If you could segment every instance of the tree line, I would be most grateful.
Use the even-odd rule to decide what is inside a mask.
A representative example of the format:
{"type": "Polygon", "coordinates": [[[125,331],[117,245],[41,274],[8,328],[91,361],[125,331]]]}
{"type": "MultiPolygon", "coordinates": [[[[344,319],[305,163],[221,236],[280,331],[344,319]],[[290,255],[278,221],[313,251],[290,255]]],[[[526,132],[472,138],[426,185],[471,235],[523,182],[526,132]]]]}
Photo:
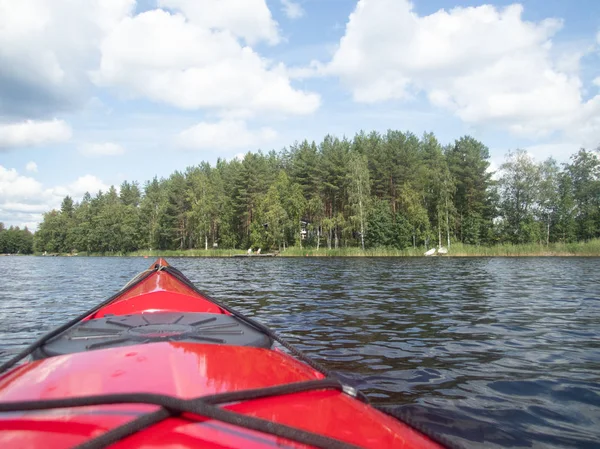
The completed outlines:
{"type": "Polygon", "coordinates": [[[302,141],[280,151],[248,153],[240,160],[218,160],[214,166],[205,162],[161,179],[155,178],[142,184],[124,181],[118,190],[113,186],[105,192],[86,193],[79,203],[66,196],[60,209],[46,212],[35,236],[35,250],[52,252],[129,252],[142,249],[240,248],[257,247],[284,250],[287,246],[336,248],[344,246],[405,248],[411,246],[451,246],[453,242],[477,245],[566,242],[586,240],[600,237],[600,162],[597,151],[579,150],[566,165],[551,159],[537,163],[523,150],[511,151],[496,175],[489,171],[489,150],[484,144],[467,135],[444,147],[430,132],[418,137],[412,133],[389,130],[386,134],[361,132],[351,139],[326,136],[320,143],[302,141]]]}
{"type": "Polygon", "coordinates": [[[31,233],[26,226],[22,229],[17,226],[11,226],[8,228],[5,227],[4,223],[0,222],[0,254],[29,254],[33,253],[34,236],[32,232],[31,233]]]}

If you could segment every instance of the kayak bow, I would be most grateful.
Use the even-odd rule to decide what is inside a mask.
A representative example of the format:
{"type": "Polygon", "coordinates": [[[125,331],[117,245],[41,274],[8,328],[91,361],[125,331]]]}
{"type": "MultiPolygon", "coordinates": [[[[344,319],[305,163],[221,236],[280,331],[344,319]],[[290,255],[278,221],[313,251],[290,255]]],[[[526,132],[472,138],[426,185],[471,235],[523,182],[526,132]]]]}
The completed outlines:
{"type": "Polygon", "coordinates": [[[370,406],[362,394],[342,383],[264,326],[200,292],[183,274],[160,259],[113,297],[42,338],[0,368],[0,447],[98,448],[110,446],[116,448],[309,448],[441,448],[433,438],[370,406]],[[14,368],[27,355],[30,360],[14,368]]]}

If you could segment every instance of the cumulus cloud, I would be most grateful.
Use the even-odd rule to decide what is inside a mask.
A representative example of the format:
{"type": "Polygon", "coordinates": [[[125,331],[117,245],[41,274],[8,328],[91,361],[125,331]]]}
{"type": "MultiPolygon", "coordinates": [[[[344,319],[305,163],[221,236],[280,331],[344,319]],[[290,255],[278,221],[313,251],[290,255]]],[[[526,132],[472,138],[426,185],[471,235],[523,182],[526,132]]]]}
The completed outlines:
{"type": "Polygon", "coordinates": [[[70,195],[76,200],[80,200],[85,192],[95,193],[99,190],[105,191],[110,187],[93,175],[81,176],[74,181],[63,186],[55,186],[47,189],[38,181],[32,177],[19,174],[17,170],[0,165],[0,221],[8,225],[28,226],[33,230],[41,220],[43,213],[60,206],[61,201],[66,195],[70,195]]]}
{"type": "Polygon", "coordinates": [[[74,2],[70,0],[54,0],[50,2],[43,0],[0,0],[0,99],[0,115],[37,117],[83,104],[85,100],[85,88],[88,83],[86,71],[96,66],[99,57],[97,43],[112,27],[131,12],[136,0],[93,0],[82,2],[74,2]]]}
{"type": "Polygon", "coordinates": [[[158,0],[157,8],[135,15],[135,0],[91,0],[86,2],[33,0],[0,0],[0,116],[38,118],[66,109],[85,106],[91,89],[90,81],[100,86],[114,88],[127,98],[139,97],[185,109],[209,109],[219,113],[244,110],[246,114],[269,112],[295,114],[310,114],[320,105],[319,95],[293,88],[283,65],[265,59],[249,46],[261,42],[275,44],[281,41],[278,26],[264,0],[158,0]]]}
{"type": "Polygon", "coordinates": [[[38,171],[38,167],[36,163],[32,161],[31,161],[26,164],[26,171],[34,173],[37,173],[38,171]]]}
{"type": "Polygon", "coordinates": [[[284,13],[288,18],[293,19],[297,19],[303,17],[305,13],[301,5],[291,0],[281,0],[282,5],[282,9],[284,13]]]}
{"type": "Polygon", "coordinates": [[[576,154],[580,147],[580,145],[574,142],[569,143],[565,142],[563,143],[553,143],[539,144],[527,146],[524,149],[529,155],[539,162],[551,157],[562,163],[568,163],[571,155],[576,154]]]}
{"type": "Polygon", "coordinates": [[[351,91],[356,101],[368,103],[410,99],[423,92],[433,105],[450,111],[467,123],[478,125],[490,124],[507,129],[518,135],[539,137],[557,131],[574,132],[582,127],[600,139],[600,130],[591,118],[600,116],[598,98],[583,102],[582,97],[582,82],[573,69],[578,66],[569,60],[569,70],[561,71],[559,66],[567,60],[563,55],[556,56],[552,51],[552,38],[562,25],[560,20],[548,19],[537,22],[525,21],[522,17],[523,7],[515,4],[501,9],[488,5],[439,11],[427,16],[419,16],[408,0],[360,0],[349,18],[344,35],[330,63],[316,67],[321,73],[338,76],[351,91]]]}
{"type": "Polygon", "coordinates": [[[246,122],[239,120],[224,120],[216,123],[201,122],[183,131],[177,135],[176,140],[179,147],[186,149],[210,149],[217,150],[246,148],[244,149],[253,150],[261,144],[269,142],[276,138],[277,134],[273,129],[266,127],[255,130],[248,129],[246,122]]]}
{"type": "Polygon", "coordinates": [[[0,124],[0,151],[23,147],[64,142],[69,140],[72,134],[71,129],[67,123],[63,120],[53,119],[55,120],[43,121],[27,120],[22,122],[5,124],[0,124]]]}
{"type": "Polygon", "coordinates": [[[0,221],[9,226],[14,225],[22,226],[28,224],[31,228],[31,224],[41,221],[42,213],[59,204],[60,200],[51,193],[44,190],[42,184],[33,178],[21,175],[14,169],[9,169],[0,165],[0,221]]]}
{"type": "Polygon", "coordinates": [[[88,192],[93,195],[100,191],[106,192],[111,187],[96,176],[88,174],[78,178],[73,182],[64,187],[55,188],[55,191],[67,192],[62,196],[70,195],[79,200],[86,192],[88,192]]]}
{"type": "Polygon", "coordinates": [[[251,45],[263,40],[271,44],[277,44],[280,40],[278,26],[273,18],[265,0],[158,0],[159,6],[183,13],[191,23],[205,29],[215,29],[227,31],[237,37],[243,38],[247,43],[251,45]]]}
{"type": "Polygon", "coordinates": [[[214,109],[220,111],[240,110],[297,114],[307,114],[316,110],[321,102],[317,94],[305,92],[293,88],[283,66],[274,65],[262,58],[249,47],[242,47],[231,33],[202,27],[180,14],[174,14],[161,10],[152,10],[123,21],[111,32],[101,44],[102,58],[99,70],[94,73],[94,80],[99,85],[117,87],[125,95],[141,96],[184,109],[214,109]]]}
{"type": "Polygon", "coordinates": [[[92,157],[109,156],[121,155],[125,152],[124,148],[120,145],[116,143],[110,142],[106,142],[102,143],[86,143],[81,145],[79,149],[80,153],[86,156],[92,157]]]}
{"type": "Polygon", "coordinates": [[[31,200],[42,191],[42,184],[30,177],[23,176],[18,174],[17,170],[13,169],[8,169],[0,165],[0,198],[5,201],[27,200],[31,200]]]}

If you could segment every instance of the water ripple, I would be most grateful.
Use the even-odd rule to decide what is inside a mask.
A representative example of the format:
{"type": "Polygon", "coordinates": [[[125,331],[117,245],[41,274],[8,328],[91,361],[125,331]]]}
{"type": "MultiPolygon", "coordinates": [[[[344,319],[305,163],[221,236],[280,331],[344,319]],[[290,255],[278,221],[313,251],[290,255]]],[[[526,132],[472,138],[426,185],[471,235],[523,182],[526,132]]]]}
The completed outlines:
{"type": "MultiPolygon", "coordinates": [[[[410,411],[417,419],[469,447],[489,446],[518,447],[598,447],[600,429],[600,289],[598,282],[600,258],[435,258],[425,259],[179,259],[170,260],[207,293],[264,322],[301,349],[365,391],[374,403],[410,411]]],[[[58,258],[0,257],[5,276],[0,289],[0,359],[4,359],[42,333],[108,297],[151,262],[140,258],[58,258]]]]}

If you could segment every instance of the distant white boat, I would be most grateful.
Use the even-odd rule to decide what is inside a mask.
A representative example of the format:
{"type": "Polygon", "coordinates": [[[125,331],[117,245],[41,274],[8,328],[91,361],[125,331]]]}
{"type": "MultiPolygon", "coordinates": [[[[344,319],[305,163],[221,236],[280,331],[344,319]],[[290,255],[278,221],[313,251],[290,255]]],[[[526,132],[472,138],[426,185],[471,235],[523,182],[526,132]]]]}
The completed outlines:
{"type": "Polygon", "coordinates": [[[438,256],[439,255],[443,255],[448,254],[448,249],[444,247],[440,246],[437,251],[438,256]]]}
{"type": "Polygon", "coordinates": [[[436,248],[433,248],[429,250],[424,253],[425,256],[431,256],[435,255],[436,251],[436,248]]]}

